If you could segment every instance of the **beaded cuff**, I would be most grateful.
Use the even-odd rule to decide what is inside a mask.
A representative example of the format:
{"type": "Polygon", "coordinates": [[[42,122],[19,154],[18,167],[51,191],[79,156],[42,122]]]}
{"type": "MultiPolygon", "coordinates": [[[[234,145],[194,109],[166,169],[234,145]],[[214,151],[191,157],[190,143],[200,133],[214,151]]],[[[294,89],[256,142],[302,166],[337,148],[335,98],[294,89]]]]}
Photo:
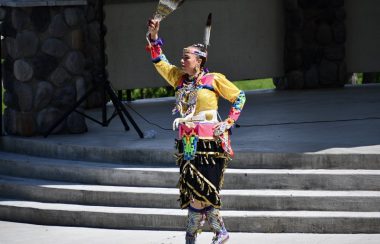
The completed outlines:
{"type": "Polygon", "coordinates": [[[154,41],[150,39],[150,46],[149,43],[146,47],[147,53],[148,51],[151,55],[152,61],[155,63],[159,62],[161,60],[168,60],[165,58],[163,59],[161,56],[163,55],[162,52],[161,46],[163,45],[163,40],[160,38],[158,38],[158,39],[154,41]]]}
{"type": "Polygon", "coordinates": [[[228,123],[228,120],[233,120],[233,122],[237,121],[237,120],[239,117],[246,101],[245,93],[242,91],[240,91],[240,93],[230,109],[227,121],[228,123]]]}
{"type": "Polygon", "coordinates": [[[153,40],[149,38],[151,45],[156,46],[161,46],[159,47],[163,46],[164,42],[162,38],[159,38],[155,40],[153,40]]]}

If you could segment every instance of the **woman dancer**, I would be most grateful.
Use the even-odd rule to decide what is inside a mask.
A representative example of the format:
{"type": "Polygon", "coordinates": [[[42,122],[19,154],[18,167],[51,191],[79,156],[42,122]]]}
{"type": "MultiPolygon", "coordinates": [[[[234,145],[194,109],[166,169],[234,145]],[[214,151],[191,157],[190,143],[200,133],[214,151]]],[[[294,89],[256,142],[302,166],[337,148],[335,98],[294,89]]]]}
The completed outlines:
{"type": "Polygon", "coordinates": [[[220,213],[221,203],[219,192],[223,184],[224,172],[227,166],[227,162],[232,158],[233,154],[230,144],[229,131],[238,118],[246,101],[244,92],[240,90],[223,75],[219,73],[210,73],[204,66],[207,59],[207,44],[194,44],[183,49],[183,55],[181,61],[181,69],[169,63],[161,49],[163,42],[158,36],[160,22],[151,18],[148,23],[150,43],[147,47],[155,67],[159,73],[176,91],[176,105],[172,113],[178,112],[181,116],[173,121],[173,129],[179,128],[179,137],[176,141],[177,155],[177,160],[180,170],[180,175],[178,185],[180,192],[180,205],[181,209],[188,208],[188,215],[186,231],[186,244],[193,244],[203,224],[207,220],[215,235],[212,242],[214,244],[224,243],[229,237],[220,213]],[[218,100],[219,96],[231,102],[232,106],[229,112],[228,118],[223,121],[218,121],[218,100]]]}

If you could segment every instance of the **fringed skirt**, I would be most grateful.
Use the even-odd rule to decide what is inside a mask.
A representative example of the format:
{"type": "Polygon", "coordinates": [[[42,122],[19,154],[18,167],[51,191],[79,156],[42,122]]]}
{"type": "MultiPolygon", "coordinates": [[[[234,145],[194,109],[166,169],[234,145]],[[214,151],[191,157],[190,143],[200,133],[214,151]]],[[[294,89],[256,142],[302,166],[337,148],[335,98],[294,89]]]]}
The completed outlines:
{"type": "Polygon", "coordinates": [[[205,202],[216,208],[220,208],[221,204],[219,193],[224,181],[224,172],[227,166],[227,162],[230,160],[223,149],[220,141],[199,139],[197,142],[197,147],[194,159],[190,160],[184,160],[183,143],[181,140],[176,140],[176,147],[178,151],[177,155],[177,163],[180,169],[180,176],[178,184],[180,191],[180,208],[187,208],[192,200],[194,199],[205,202]]]}

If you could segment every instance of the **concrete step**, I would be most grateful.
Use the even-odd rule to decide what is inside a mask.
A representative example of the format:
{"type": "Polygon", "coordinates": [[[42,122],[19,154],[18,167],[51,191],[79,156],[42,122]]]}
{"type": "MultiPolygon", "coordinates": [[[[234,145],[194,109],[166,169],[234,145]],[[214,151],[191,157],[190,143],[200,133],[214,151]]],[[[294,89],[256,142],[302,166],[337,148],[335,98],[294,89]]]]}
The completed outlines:
{"type": "MultiPolygon", "coordinates": [[[[4,136],[0,138],[0,149],[4,151],[37,156],[56,158],[72,160],[105,162],[118,163],[122,162],[135,163],[143,163],[170,164],[174,162],[173,154],[176,152],[172,147],[168,148],[150,148],[144,149],[144,147],[136,148],[125,146],[126,147],[98,146],[90,146],[78,144],[57,142],[52,139],[38,138],[25,138],[8,136],[4,136]]],[[[229,166],[231,168],[267,168],[279,169],[283,168],[292,169],[298,168],[303,169],[380,169],[380,154],[368,152],[362,153],[343,152],[339,153],[301,153],[263,152],[241,149],[235,151],[235,158],[229,166]]]]}
{"type": "MultiPolygon", "coordinates": [[[[175,188],[134,187],[91,185],[23,178],[4,176],[0,175],[0,196],[34,201],[107,206],[137,207],[158,208],[179,208],[178,202],[177,202],[179,191],[175,188]]],[[[222,190],[222,195],[223,209],[230,210],[297,210],[320,211],[329,211],[380,212],[380,191],[329,191],[275,190],[222,190]]]]}
{"type": "MultiPolygon", "coordinates": [[[[145,208],[113,207],[88,206],[68,204],[46,203],[14,200],[10,199],[0,199],[0,220],[49,225],[74,226],[125,229],[147,229],[170,230],[183,230],[185,225],[187,210],[169,209],[145,208]]],[[[280,232],[329,233],[380,233],[380,212],[341,212],[317,211],[223,211],[222,214],[227,227],[231,231],[246,232],[280,232]]]]}
{"type": "MultiPolygon", "coordinates": [[[[76,161],[44,158],[1,152],[0,165],[0,174],[6,175],[74,182],[78,182],[90,184],[157,187],[174,187],[178,179],[178,169],[174,166],[167,166],[163,167],[131,164],[116,164],[76,161]]],[[[304,169],[227,169],[225,177],[224,189],[302,189],[307,190],[311,189],[316,190],[360,190],[373,191],[380,190],[380,170],[372,170],[304,169]]]]}
{"type": "MultiPolygon", "coordinates": [[[[54,239],[54,244],[78,244],[82,243],[103,244],[107,243],[118,244],[183,244],[185,239],[185,231],[143,230],[129,230],[77,227],[40,225],[21,223],[6,221],[0,221],[0,242],[10,244],[22,244],[26,243],[31,244],[50,244],[54,239]]],[[[303,244],[307,243],[320,244],[379,244],[380,234],[333,234],[289,233],[258,233],[230,232],[230,239],[226,244],[287,244],[303,244]]],[[[207,231],[200,234],[197,239],[197,244],[209,244],[214,236],[212,232],[207,231]]]]}

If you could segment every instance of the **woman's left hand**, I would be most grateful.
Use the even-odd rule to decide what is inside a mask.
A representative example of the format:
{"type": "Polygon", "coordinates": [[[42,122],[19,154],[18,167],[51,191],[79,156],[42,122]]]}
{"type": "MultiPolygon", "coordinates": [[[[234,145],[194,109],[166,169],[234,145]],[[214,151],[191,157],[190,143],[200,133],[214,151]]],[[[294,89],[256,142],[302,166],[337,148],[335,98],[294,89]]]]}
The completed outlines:
{"type": "Polygon", "coordinates": [[[214,127],[214,134],[215,136],[219,136],[225,132],[232,127],[232,124],[230,124],[226,121],[221,121],[223,122],[218,122],[214,127]]]}
{"type": "Polygon", "coordinates": [[[157,38],[158,40],[158,34],[160,26],[160,21],[158,20],[153,19],[149,19],[148,22],[148,31],[150,34],[150,38],[155,41],[157,38]]]}

